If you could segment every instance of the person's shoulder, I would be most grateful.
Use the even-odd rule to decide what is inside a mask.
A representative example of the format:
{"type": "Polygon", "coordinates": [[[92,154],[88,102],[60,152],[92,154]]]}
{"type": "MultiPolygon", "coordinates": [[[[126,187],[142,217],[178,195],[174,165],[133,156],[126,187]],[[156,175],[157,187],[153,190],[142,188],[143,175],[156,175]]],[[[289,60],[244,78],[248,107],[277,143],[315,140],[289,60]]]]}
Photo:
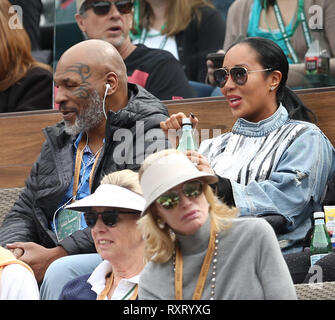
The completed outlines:
{"type": "Polygon", "coordinates": [[[153,95],[144,88],[138,85],[129,83],[128,85],[130,90],[133,94],[133,98],[129,100],[127,108],[125,110],[132,113],[135,117],[137,121],[140,120],[146,120],[154,118],[158,118],[157,121],[163,121],[156,116],[160,115],[164,116],[164,120],[168,115],[168,111],[166,107],[161,100],[160,100],[153,95]]]}
{"type": "Polygon", "coordinates": [[[137,47],[138,53],[140,53],[142,57],[145,56],[152,62],[160,62],[169,60],[176,61],[177,61],[173,55],[173,54],[166,50],[155,48],[150,48],[142,44],[138,44],[136,45],[137,47]]]}
{"type": "Polygon", "coordinates": [[[250,9],[253,4],[254,0],[235,0],[230,6],[228,12],[231,12],[231,15],[233,12],[237,13],[242,11],[240,10],[250,9]]]}
{"type": "Polygon", "coordinates": [[[40,67],[32,67],[27,73],[25,77],[26,78],[43,78],[52,81],[53,77],[52,73],[48,70],[44,68],[40,67]]]}
{"type": "Polygon", "coordinates": [[[233,232],[239,234],[239,235],[244,234],[248,239],[248,234],[252,240],[258,237],[261,237],[266,234],[274,232],[270,224],[264,219],[260,217],[240,217],[233,219],[232,228],[233,232]]]}
{"type": "Polygon", "coordinates": [[[303,120],[289,119],[287,123],[287,125],[291,125],[292,127],[296,129],[296,131],[298,134],[298,136],[305,136],[303,137],[310,136],[319,136],[326,137],[322,130],[315,124],[310,122],[304,121],[303,120]]]}

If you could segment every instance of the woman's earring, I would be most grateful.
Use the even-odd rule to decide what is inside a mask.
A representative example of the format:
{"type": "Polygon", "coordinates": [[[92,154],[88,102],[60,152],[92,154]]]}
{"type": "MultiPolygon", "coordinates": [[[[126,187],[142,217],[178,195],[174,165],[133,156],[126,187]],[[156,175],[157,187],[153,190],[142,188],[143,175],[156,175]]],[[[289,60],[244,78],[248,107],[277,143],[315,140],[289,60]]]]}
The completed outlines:
{"type": "Polygon", "coordinates": [[[157,224],[160,229],[164,229],[165,227],[165,223],[162,219],[158,218],[157,220],[157,224]]]}

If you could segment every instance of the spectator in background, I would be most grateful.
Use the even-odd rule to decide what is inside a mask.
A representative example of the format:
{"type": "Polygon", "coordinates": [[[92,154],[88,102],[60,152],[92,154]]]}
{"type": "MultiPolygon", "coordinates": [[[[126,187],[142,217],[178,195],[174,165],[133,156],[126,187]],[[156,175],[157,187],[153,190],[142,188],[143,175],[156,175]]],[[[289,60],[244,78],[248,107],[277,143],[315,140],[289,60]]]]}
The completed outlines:
{"type": "Polygon", "coordinates": [[[85,219],[91,230],[92,237],[97,251],[104,261],[99,264],[92,273],[81,276],[70,281],[65,285],[60,296],[59,300],[133,300],[137,298],[139,274],[144,267],[144,242],[137,224],[145,204],[140,187],[137,173],[126,169],[109,174],[104,177],[100,185],[93,194],[71,204],[67,207],[84,213],[85,219]]]}
{"type": "MultiPolygon", "coordinates": [[[[313,16],[308,10],[315,5],[322,9],[321,16],[315,18],[315,23],[314,28],[319,23],[323,22],[321,36],[326,44],[331,58],[330,63],[331,74],[335,76],[335,38],[332,33],[335,27],[335,1],[331,0],[277,0],[277,4],[282,17],[285,30],[288,36],[288,41],[285,41],[283,33],[280,29],[278,19],[274,11],[275,0],[235,0],[229,10],[227,18],[227,30],[223,50],[225,51],[240,37],[251,37],[255,36],[264,37],[272,40],[280,46],[287,56],[290,66],[287,85],[291,88],[310,86],[308,79],[304,76],[305,70],[304,57],[310,44],[313,35],[310,29],[310,20],[315,14],[314,10],[313,16]],[[301,18],[301,14],[304,14],[306,23],[306,30],[304,27],[304,23],[301,18]]],[[[213,74],[214,70],[212,62],[207,62],[208,69],[209,83],[215,85],[213,74]]]]}
{"type": "Polygon", "coordinates": [[[206,57],[208,53],[215,52],[223,46],[225,33],[225,22],[220,13],[209,0],[139,0],[139,13],[135,6],[135,26],[132,31],[135,38],[132,43],[142,43],[151,48],[158,48],[170,51],[179,60],[185,71],[188,80],[203,83],[205,80],[207,72],[206,63],[206,57]]]}
{"type": "Polygon", "coordinates": [[[23,262],[15,258],[15,256],[9,250],[5,249],[0,246],[0,300],[39,300],[39,292],[37,283],[34,276],[33,272],[29,266],[23,262]]]}
{"type": "Polygon", "coordinates": [[[13,15],[9,13],[10,3],[6,0],[0,0],[0,112],[8,112],[27,111],[52,108],[52,92],[53,80],[50,66],[39,62],[34,59],[31,54],[31,46],[29,38],[25,30],[20,28],[16,29],[10,27],[10,20],[13,15]]]}
{"type": "Polygon", "coordinates": [[[138,84],[161,100],[167,100],[185,98],[191,98],[196,96],[195,92],[188,83],[186,76],[179,63],[169,52],[162,50],[148,48],[143,45],[133,45],[130,39],[129,32],[133,22],[133,16],[132,12],[133,0],[126,0],[119,4],[115,5],[116,1],[106,1],[104,6],[97,1],[86,0],[77,0],[77,8],[78,12],[75,16],[78,25],[82,32],[84,32],[88,39],[101,39],[107,41],[115,46],[124,60],[127,69],[128,79],[129,82],[138,84]]]}

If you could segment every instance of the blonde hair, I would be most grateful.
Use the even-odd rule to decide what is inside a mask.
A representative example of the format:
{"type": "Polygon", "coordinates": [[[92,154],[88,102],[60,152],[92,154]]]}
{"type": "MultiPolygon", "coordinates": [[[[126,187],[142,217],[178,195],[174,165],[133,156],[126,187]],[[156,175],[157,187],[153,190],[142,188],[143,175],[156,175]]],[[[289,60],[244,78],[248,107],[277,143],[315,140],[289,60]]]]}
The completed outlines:
{"type": "MultiPolygon", "coordinates": [[[[158,224],[157,217],[150,206],[145,215],[138,222],[139,227],[145,240],[145,257],[147,260],[151,260],[157,263],[165,263],[172,257],[175,246],[175,235],[169,226],[165,224],[164,228],[160,228],[158,224]]],[[[231,225],[232,221],[237,215],[237,209],[228,207],[227,205],[219,201],[219,200],[214,194],[210,186],[205,182],[203,191],[207,201],[209,204],[209,213],[211,221],[214,225],[216,232],[222,232],[228,229],[231,225]]],[[[145,159],[139,171],[139,177],[140,181],[144,172],[154,161],[174,153],[179,153],[177,150],[170,149],[164,150],[151,155],[145,159]]]]}
{"type": "MultiPolygon", "coordinates": [[[[162,34],[166,34],[168,36],[173,36],[178,33],[186,29],[189,24],[195,16],[199,23],[201,22],[201,12],[198,8],[204,7],[208,7],[215,8],[215,7],[210,0],[168,0],[168,5],[166,13],[166,26],[162,32],[162,34]]],[[[150,18],[154,15],[149,3],[148,4],[145,0],[141,0],[139,26],[141,30],[150,28],[150,18]]],[[[131,31],[135,34],[137,34],[136,29],[131,31]]]]}
{"type": "Polygon", "coordinates": [[[122,187],[139,194],[142,195],[142,192],[141,187],[139,182],[138,173],[133,171],[129,169],[125,169],[123,170],[117,171],[106,175],[102,178],[101,183],[102,184],[109,184],[116,185],[122,187]]]}
{"type": "Polygon", "coordinates": [[[24,29],[11,29],[8,24],[11,17],[9,11],[11,4],[6,0],[1,0],[0,3],[0,92],[4,91],[13,85],[25,76],[30,69],[37,67],[45,69],[51,72],[52,70],[49,65],[39,62],[32,57],[31,52],[31,45],[29,37],[24,29]]]}

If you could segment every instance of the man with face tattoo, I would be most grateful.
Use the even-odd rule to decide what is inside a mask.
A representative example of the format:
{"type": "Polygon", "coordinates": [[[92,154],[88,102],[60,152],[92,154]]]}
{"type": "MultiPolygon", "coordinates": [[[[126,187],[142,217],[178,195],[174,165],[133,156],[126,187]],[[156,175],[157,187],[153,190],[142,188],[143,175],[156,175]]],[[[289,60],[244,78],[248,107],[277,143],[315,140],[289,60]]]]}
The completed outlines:
{"type": "Polygon", "coordinates": [[[126,68],[118,51],[108,42],[101,40],[87,40],[77,44],[66,51],[59,60],[54,77],[57,93],[55,99],[64,120],[54,126],[45,128],[44,133],[46,138],[40,154],[27,179],[25,187],[0,228],[0,244],[11,250],[15,256],[26,263],[33,269],[37,281],[41,283],[48,265],[59,257],[96,252],[90,231],[81,214],[65,209],[67,205],[86,196],[95,190],[105,174],[124,169],[137,170],[145,157],[151,153],[167,147],[167,142],[160,128],[160,121],[167,119],[168,113],[164,105],[156,98],[141,87],[127,82],[126,68]]]}

